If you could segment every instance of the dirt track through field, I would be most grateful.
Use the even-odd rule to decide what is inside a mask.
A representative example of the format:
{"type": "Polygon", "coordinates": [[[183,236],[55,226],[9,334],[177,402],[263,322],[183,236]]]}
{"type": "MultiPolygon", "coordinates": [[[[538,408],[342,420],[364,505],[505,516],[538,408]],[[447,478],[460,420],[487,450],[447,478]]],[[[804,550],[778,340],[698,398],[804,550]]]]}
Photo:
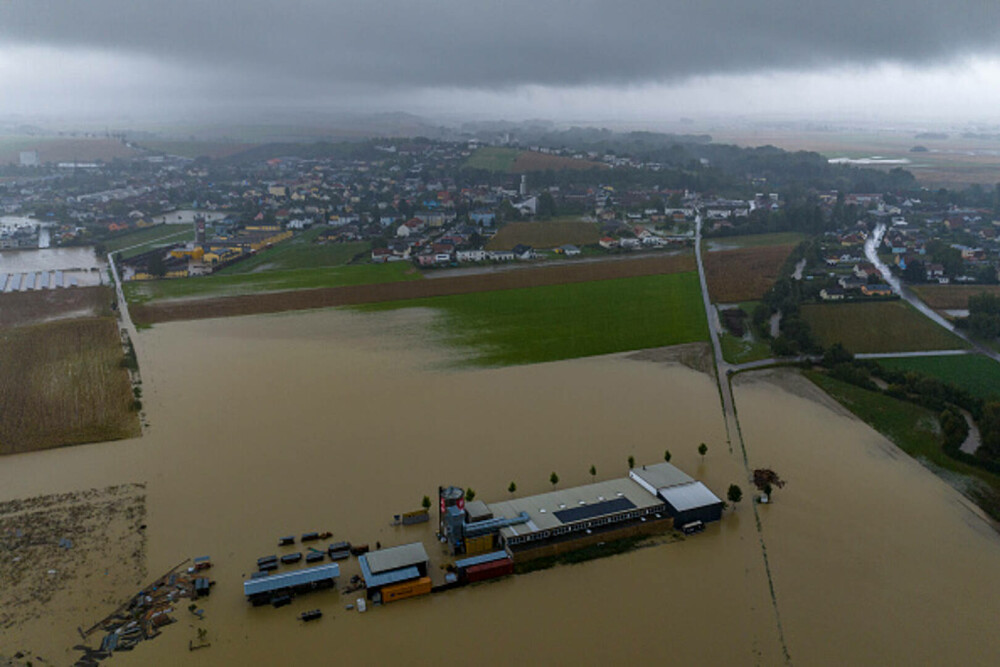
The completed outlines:
{"type": "Polygon", "coordinates": [[[130,310],[134,320],[145,324],[287,311],[382,302],[592,281],[693,271],[696,266],[692,255],[625,261],[544,267],[536,269],[427,280],[337,287],[189,300],[164,301],[131,306],[130,310]]]}

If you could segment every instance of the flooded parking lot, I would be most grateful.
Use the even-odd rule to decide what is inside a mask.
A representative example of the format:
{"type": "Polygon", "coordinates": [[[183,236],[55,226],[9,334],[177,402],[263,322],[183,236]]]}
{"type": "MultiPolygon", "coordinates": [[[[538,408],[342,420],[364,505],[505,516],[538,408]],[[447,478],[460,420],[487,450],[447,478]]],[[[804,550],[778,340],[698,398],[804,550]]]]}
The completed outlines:
{"type": "MultiPolygon", "coordinates": [[[[772,506],[761,507],[758,532],[741,449],[728,450],[714,379],[680,364],[633,360],[621,355],[501,369],[455,369],[456,353],[437,346],[426,328],[434,314],[416,310],[368,315],[332,310],[159,325],[138,336],[149,430],[141,439],[14,456],[0,460],[0,500],[133,483],[146,483],[146,570],[156,575],[188,556],[212,554],[216,586],[201,623],[184,614],[158,638],[116,658],[116,664],[269,664],[338,659],[364,663],[434,663],[451,654],[484,663],[599,663],[650,660],[711,664],[794,663],[941,661],[989,664],[1000,641],[985,629],[1000,582],[989,566],[1000,558],[1000,539],[954,491],[853,418],[813,398],[794,378],[759,378],[737,383],[736,396],[751,466],[770,466],[789,481],[772,506]],[[745,500],[701,535],[578,565],[560,567],[378,608],[363,614],[343,610],[353,598],[322,591],[282,609],[252,608],[243,600],[242,583],[257,557],[274,552],[278,535],[328,529],[339,539],[389,546],[423,539],[437,564],[443,560],[428,524],[412,527],[389,526],[393,514],[413,509],[441,483],[473,487],[484,501],[503,499],[512,480],[524,496],[549,490],[549,472],[557,471],[563,487],[589,483],[592,464],[601,480],[625,475],[630,454],[640,463],[660,461],[669,448],[677,465],[723,496],[730,482],[744,486],[745,500]],[[318,607],[327,615],[307,627],[294,620],[299,611],[318,607]],[[197,626],[207,629],[212,648],[189,652],[197,626]],[[710,447],[703,460],[696,451],[702,441],[710,447]]],[[[77,628],[98,621],[61,602],[57,592],[46,623],[22,626],[13,640],[58,665],[72,660],[77,628]]],[[[91,584],[83,577],[70,583],[75,596],[91,584]]]]}

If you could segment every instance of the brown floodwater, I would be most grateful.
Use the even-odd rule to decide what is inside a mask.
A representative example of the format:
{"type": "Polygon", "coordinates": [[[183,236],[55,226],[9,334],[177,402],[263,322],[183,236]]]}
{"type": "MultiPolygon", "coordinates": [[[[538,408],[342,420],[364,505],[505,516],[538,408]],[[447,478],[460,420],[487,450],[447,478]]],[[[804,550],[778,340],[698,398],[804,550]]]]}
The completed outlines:
{"type": "MultiPolygon", "coordinates": [[[[217,586],[205,604],[206,620],[198,624],[182,607],[162,636],[113,659],[123,665],[297,664],[308,660],[424,664],[453,659],[483,663],[604,663],[656,659],[691,664],[782,664],[823,664],[903,662],[991,663],[1000,641],[988,628],[1000,595],[1000,540],[958,494],[854,419],[811,399],[793,380],[740,382],[736,397],[751,465],[769,465],[790,481],[771,506],[760,508],[761,534],[748,499],[701,535],[579,565],[565,566],[354,613],[343,608],[357,596],[325,592],[304,596],[285,609],[252,608],[243,600],[242,583],[258,556],[274,553],[278,535],[330,529],[336,539],[392,545],[424,539],[435,565],[445,561],[429,526],[392,527],[392,514],[416,508],[440,483],[473,487],[485,501],[505,498],[512,479],[521,494],[545,492],[555,470],[563,487],[588,483],[593,463],[601,480],[626,474],[626,457],[658,462],[669,448],[675,464],[704,481],[721,497],[734,481],[749,491],[741,451],[727,449],[718,393],[711,377],[676,364],[631,360],[622,355],[501,369],[455,369],[456,354],[436,345],[426,326],[433,314],[417,310],[370,314],[331,310],[160,325],[138,335],[149,429],[143,438],[14,456],[0,460],[0,499],[146,481],[149,578],[192,556],[211,554],[217,586]],[[322,621],[304,626],[295,619],[300,611],[318,607],[326,613],[322,621]],[[189,652],[197,626],[207,628],[211,648],[189,652]],[[695,451],[701,441],[710,445],[704,461],[695,451]]],[[[28,625],[0,645],[31,649],[59,665],[74,658],[75,628],[96,622],[60,607],[43,624],[28,625]]],[[[357,571],[354,559],[342,562],[342,579],[357,571]]]]}

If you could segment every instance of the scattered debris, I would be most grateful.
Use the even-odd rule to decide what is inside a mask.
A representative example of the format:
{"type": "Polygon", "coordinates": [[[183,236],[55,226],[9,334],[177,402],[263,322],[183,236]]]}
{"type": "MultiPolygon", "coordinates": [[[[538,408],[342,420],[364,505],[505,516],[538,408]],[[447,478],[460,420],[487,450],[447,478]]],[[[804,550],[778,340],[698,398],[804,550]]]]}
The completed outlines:
{"type": "MultiPolygon", "coordinates": [[[[85,640],[96,631],[104,632],[99,649],[92,649],[85,645],[77,645],[77,650],[82,650],[85,654],[77,661],[76,665],[93,665],[119,651],[132,650],[140,641],[152,639],[159,635],[162,627],[177,622],[171,615],[175,612],[175,607],[183,598],[194,599],[208,595],[213,582],[204,577],[193,577],[187,572],[177,572],[188,561],[185,560],[140,591],[105,618],[86,631],[80,630],[81,635],[85,640]]],[[[204,640],[204,628],[199,628],[199,644],[189,643],[189,649],[194,650],[209,646],[204,640]]],[[[204,609],[198,609],[192,602],[187,608],[200,619],[204,619],[204,609]]]]}

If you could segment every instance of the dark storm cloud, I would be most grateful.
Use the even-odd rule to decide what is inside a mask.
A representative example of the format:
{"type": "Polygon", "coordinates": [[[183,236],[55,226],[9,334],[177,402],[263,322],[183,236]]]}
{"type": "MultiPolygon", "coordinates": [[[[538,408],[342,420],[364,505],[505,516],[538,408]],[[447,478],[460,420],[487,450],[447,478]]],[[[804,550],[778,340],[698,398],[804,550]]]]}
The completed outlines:
{"type": "Polygon", "coordinates": [[[661,0],[626,2],[551,0],[479,2],[472,0],[415,1],[411,0],[291,0],[268,2],[257,0],[0,0],[0,53],[5,45],[105,51],[126,58],[152,58],[202,76],[211,71],[233,88],[261,94],[290,87],[320,95],[357,87],[424,87],[489,88],[525,84],[549,86],[604,85],[678,80],[692,75],[804,69],[885,62],[925,65],[962,56],[1000,52],[1000,12],[995,0],[823,0],[661,0]]]}

